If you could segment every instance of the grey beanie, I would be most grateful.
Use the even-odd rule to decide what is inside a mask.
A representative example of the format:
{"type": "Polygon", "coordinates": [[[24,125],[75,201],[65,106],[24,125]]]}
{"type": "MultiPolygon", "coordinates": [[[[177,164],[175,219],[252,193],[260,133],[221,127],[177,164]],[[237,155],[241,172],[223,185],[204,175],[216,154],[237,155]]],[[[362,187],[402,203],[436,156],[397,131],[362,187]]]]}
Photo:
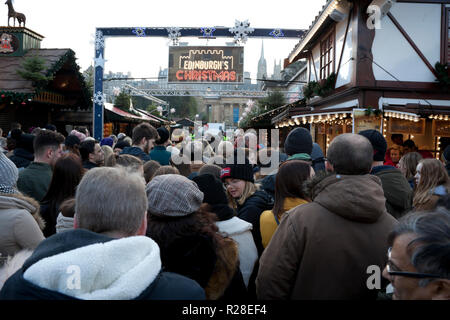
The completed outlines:
{"type": "Polygon", "coordinates": [[[16,186],[19,174],[18,169],[14,163],[3,154],[3,152],[0,152],[0,193],[5,193],[9,194],[13,193],[17,193],[16,186]]]}
{"type": "Polygon", "coordinates": [[[156,216],[179,217],[190,215],[198,210],[203,202],[204,194],[199,189],[196,183],[183,176],[176,174],[166,174],[164,175],[156,176],[147,184],[146,191],[148,202],[148,209],[149,213],[156,216]]]}

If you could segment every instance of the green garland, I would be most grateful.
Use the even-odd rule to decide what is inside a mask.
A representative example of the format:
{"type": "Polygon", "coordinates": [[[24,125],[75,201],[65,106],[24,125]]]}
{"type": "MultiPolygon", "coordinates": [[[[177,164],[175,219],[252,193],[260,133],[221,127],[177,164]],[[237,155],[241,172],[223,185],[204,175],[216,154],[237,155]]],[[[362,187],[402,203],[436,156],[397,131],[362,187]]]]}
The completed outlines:
{"type": "Polygon", "coordinates": [[[336,78],[336,74],[335,73],[331,73],[327,78],[322,85],[318,82],[316,81],[312,81],[308,82],[308,84],[303,87],[303,94],[306,99],[309,99],[315,96],[325,97],[334,91],[335,87],[336,78]]]}
{"type": "Polygon", "coordinates": [[[368,116],[369,116],[373,115],[377,117],[381,115],[382,113],[383,112],[379,109],[373,109],[370,105],[365,111],[365,115],[368,116]]]}
{"type": "Polygon", "coordinates": [[[20,93],[9,91],[0,91],[0,104],[8,103],[19,104],[19,103],[23,104],[27,102],[31,99],[33,98],[34,94],[26,93],[20,93]]]}

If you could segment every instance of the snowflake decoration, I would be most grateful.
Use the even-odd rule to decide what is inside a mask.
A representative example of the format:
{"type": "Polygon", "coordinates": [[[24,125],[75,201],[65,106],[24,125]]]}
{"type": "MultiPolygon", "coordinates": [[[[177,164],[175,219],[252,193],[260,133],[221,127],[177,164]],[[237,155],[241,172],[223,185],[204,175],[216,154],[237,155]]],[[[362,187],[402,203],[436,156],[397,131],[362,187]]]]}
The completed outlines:
{"type": "Polygon", "coordinates": [[[104,38],[102,31],[101,32],[100,30],[96,32],[95,41],[95,48],[96,50],[100,50],[100,48],[104,48],[105,47],[104,38]]]}
{"type": "Polygon", "coordinates": [[[99,91],[94,94],[94,103],[98,105],[102,105],[106,102],[106,98],[104,94],[100,91],[99,91]]]}
{"type": "Polygon", "coordinates": [[[132,31],[132,33],[136,34],[138,37],[142,37],[146,35],[145,33],[145,29],[147,28],[143,28],[137,27],[138,28],[134,28],[132,31]]]}
{"type": "Polygon", "coordinates": [[[234,27],[229,29],[230,32],[235,34],[234,37],[236,43],[239,42],[245,43],[246,42],[248,38],[248,34],[253,32],[255,30],[254,29],[250,27],[250,23],[246,20],[242,22],[242,21],[235,20],[235,25],[234,27]]]}
{"type": "Polygon", "coordinates": [[[213,37],[213,33],[216,29],[213,27],[204,27],[206,28],[201,28],[201,31],[203,35],[203,37],[213,37]]]}
{"type": "Polygon", "coordinates": [[[280,37],[284,37],[284,34],[281,29],[275,29],[268,34],[276,38],[280,37]]]}
{"type": "Polygon", "coordinates": [[[167,28],[168,34],[169,39],[173,41],[174,44],[178,43],[178,39],[181,35],[181,33],[179,32],[181,28],[177,27],[169,27],[171,28],[167,28]]]}

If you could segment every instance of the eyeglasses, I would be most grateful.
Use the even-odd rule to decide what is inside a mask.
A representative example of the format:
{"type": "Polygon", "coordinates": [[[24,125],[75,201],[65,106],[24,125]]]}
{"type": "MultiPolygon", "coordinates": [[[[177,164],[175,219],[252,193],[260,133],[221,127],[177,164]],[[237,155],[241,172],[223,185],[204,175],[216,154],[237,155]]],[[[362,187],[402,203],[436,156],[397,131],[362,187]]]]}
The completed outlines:
{"type": "Polygon", "coordinates": [[[443,277],[439,275],[423,273],[409,272],[398,270],[392,270],[392,268],[396,268],[396,267],[391,261],[391,253],[392,247],[388,247],[388,262],[386,267],[387,269],[388,274],[392,276],[401,276],[406,277],[423,279],[424,278],[443,278],[443,277]]]}

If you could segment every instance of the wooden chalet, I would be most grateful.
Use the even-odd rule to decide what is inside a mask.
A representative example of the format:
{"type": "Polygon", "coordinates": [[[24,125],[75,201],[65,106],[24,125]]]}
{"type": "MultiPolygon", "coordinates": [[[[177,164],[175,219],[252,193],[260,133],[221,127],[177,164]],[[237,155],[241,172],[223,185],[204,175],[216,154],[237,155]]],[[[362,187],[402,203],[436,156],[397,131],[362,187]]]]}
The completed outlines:
{"type": "Polygon", "coordinates": [[[303,37],[285,61],[285,66],[303,58],[307,63],[306,105],[296,108],[291,108],[287,116],[275,123],[277,128],[293,127],[310,123],[312,137],[325,151],[329,143],[336,135],[347,132],[358,132],[371,127],[383,132],[389,145],[391,133],[403,134],[404,140],[412,139],[421,150],[430,150],[437,158],[446,143],[442,138],[450,137],[450,86],[448,65],[450,61],[450,0],[399,0],[395,1],[379,0],[329,0],[303,37]]]}

